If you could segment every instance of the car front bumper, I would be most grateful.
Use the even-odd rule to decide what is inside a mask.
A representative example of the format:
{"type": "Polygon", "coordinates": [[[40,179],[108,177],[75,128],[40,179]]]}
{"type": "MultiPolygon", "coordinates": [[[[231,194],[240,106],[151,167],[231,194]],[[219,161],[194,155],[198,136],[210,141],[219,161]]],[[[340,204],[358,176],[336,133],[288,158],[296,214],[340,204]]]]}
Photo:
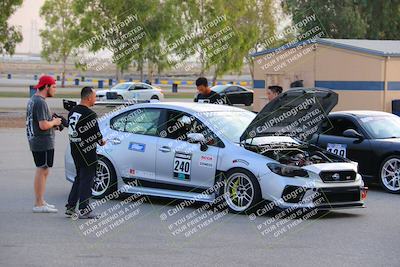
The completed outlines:
{"type": "Polygon", "coordinates": [[[323,210],[354,208],[359,208],[364,207],[368,188],[364,186],[361,176],[358,173],[355,181],[347,182],[326,183],[316,177],[304,178],[297,178],[283,177],[271,172],[259,179],[263,198],[274,203],[274,205],[280,208],[317,208],[323,210]]]}

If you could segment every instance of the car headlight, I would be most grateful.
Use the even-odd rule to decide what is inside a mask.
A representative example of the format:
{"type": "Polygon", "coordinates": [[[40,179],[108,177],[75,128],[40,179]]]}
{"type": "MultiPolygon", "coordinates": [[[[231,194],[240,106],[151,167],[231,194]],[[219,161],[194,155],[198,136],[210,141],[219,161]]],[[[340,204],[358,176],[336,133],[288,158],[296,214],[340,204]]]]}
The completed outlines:
{"type": "Polygon", "coordinates": [[[302,177],[309,177],[308,173],[307,171],[303,169],[298,167],[285,165],[277,163],[268,163],[267,165],[270,170],[276,174],[287,177],[297,177],[295,176],[302,177]]]}

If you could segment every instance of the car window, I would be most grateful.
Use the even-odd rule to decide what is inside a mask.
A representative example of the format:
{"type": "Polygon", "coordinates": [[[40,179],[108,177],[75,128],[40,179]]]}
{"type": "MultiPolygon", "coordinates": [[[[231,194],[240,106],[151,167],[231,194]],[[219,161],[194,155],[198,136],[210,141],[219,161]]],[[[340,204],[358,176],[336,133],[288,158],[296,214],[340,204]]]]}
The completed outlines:
{"type": "Polygon", "coordinates": [[[130,84],[126,83],[120,83],[122,84],[118,84],[111,88],[111,90],[128,90],[130,88],[130,84]]]}
{"type": "Polygon", "coordinates": [[[343,132],[348,129],[353,129],[359,132],[360,132],[355,124],[350,120],[346,118],[333,118],[328,121],[324,122],[321,133],[327,135],[339,136],[343,136],[343,132]]]}
{"type": "Polygon", "coordinates": [[[384,116],[367,116],[360,118],[360,120],[364,128],[370,134],[372,138],[376,139],[395,138],[400,138],[400,117],[393,115],[386,115],[384,116]]]}
{"type": "Polygon", "coordinates": [[[144,89],[142,85],[140,84],[135,84],[134,86],[134,90],[143,90],[144,89]]]}
{"type": "Polygon", "coordinates": [[[151,87],[145,84],[136,84],[135,86],[135,90],[144,90],[151,89],[151,87]]]}
{"type": "Polygon", "coordinates": [[[229,87],[226,89],[227,94],[228,93],[237,92],[239,91],[238,88],[239,87],[233,86],[229,87]]]}
{"type": "Polygon", "coordinates": [[[117,131],[139,134],[157,136],[158,134],[158,126],[161,113],[161,110],[157,109],[136,109],[131,111],[123,113],[115,117],[111,120],[111,128],[117,131]]]}
{"type": "Polygon", "coordinates": [[[195,117],[187,113],[173,110],[168,110],[165,123],[161,127],[165,132],[164,137],[172,139],[186,141],[187,139],[187,134],[192,133],[201,133],[204,135],[208,145],[219,146],[223,146],[222,142],[212,131],[199,120],[195,117]]]}

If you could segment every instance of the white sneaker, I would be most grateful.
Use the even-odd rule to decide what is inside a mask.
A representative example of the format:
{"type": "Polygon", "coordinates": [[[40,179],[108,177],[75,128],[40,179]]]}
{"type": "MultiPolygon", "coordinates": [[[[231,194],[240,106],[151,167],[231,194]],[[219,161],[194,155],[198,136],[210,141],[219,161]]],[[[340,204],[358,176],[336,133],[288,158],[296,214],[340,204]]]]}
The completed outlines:
{"type": "Polygon", "coordinates": [[[44,205],[49,207],[53,209],[56,209],[55,205],[50,204],[44,201],[44,205]]]}
{"type": "Polygon", "coordinates": [[[33,210],[34,213],[57,213],[58,211],[57,209],[49,207],[49,206],[44,205],[42,206],[34,206],[32,210],[33,210]]]}

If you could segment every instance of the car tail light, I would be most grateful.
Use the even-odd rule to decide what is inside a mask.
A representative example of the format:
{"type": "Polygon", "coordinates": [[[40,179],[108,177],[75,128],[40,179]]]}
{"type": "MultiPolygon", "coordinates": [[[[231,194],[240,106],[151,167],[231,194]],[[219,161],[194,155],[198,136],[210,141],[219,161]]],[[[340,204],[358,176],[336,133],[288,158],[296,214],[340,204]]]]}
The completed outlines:
{"type": "Polygon", "coordinates": [[[367,197],[368,187],[362,187],[360,193],[361,191],[361,200],[365,200],[367,197]]]}

